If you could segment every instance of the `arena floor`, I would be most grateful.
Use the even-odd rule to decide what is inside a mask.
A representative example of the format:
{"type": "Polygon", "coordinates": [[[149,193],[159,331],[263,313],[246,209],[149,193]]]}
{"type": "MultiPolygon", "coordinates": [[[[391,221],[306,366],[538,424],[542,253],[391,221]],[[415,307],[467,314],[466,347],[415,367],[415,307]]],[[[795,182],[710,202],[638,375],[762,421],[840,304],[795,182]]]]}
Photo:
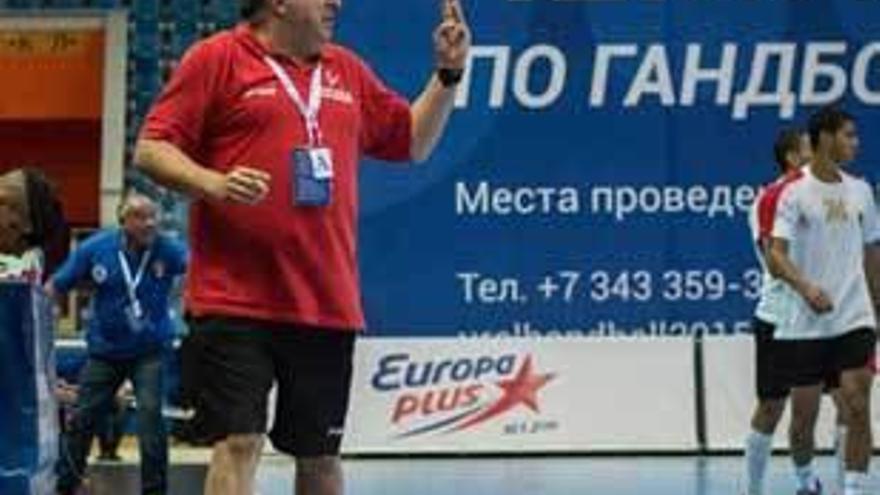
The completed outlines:
{"type": "MultiPolygon", "coordinates": [[[[345,461],[346,493],[356,495],[575,495],[587,494],[618,495],[739,495],[741,466],[739,456],[702,458],[696,457],[615,457],[609,458],[577,457],[424,459],[396,459],[392,460],[350,459],[345,461]]],[[[138,494],[137,467],[133,459],[120,464],[98,463],[93,466],[93,495],[115,495],[138,494]]],[[[207,452],[185,455],[175,454],[170,491],[170,495],[201,495],[207,452]]],[[[258,495],[292,495],[292,466],[284,457],[270,456],[263,460],[258,476],[258,495]]],[[[795,492],[790,464],[787,457],[777,455],[773,460],[768,478],[767,493],[776,495],[795,492]]],[[[819,473],[828,488],[831,483],[832,458],[825,456],[817,459],[819,473]]],[[[834,490],[826,488],[826,494],[834,495],[834,490]]]]}

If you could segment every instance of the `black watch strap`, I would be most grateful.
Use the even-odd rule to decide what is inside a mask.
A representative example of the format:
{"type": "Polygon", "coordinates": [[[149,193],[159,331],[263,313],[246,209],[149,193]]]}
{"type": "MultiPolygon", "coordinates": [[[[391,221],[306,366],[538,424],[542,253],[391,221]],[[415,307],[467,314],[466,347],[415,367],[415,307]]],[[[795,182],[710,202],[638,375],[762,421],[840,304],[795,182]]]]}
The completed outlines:
{"type": "Polygon", "coordinates": [[[449,88],[457,85],[462,79],[464,71],[463,69],[444,68],[439,68],[437,71],[437,75],[439,80],[443,86],[449,88]]]}

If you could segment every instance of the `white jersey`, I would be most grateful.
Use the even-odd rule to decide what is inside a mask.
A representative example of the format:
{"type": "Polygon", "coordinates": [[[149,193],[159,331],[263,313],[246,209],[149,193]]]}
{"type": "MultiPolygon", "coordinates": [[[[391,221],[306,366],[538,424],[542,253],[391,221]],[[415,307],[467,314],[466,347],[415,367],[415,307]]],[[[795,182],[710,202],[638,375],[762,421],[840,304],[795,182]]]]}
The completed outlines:
{"type": "Polygon", "coordinates": [[[776,188],[765,202],[768,210],[775,210],[772,225],[767,227],[773,237],[787,240],[789,244],[789,258],[807,281],[819,287],[830,297],[833,307],[831,312],[821,315],[813,311],[802,297],[786,283],[777,321],[776,339],[823,339],[832,338],[862,328],[875,328],[876,320],[864,270],[864,245],[880,240],[880,226],[872,191],[866,182],[844,173],[840,182],[828,183],[818,180],[806,166],[797,175],[776,188]]]}
{"type": "Polygon", "coordinates": [[[783,177],[760,191],[750,209],[748,218],[752,244],[762,272],[762,279],[760,293],[754,316],[760,320],[773,325],[777,324],[781,306],[784,300],[785,282],[771,275],[768,268],[761,245],[763,239],[767,237],[761,233],[768,230],[767,223],[772,222],[773,212],[767,212],[761,216],[760,211],[768,209],[767,202],[769,198],[768,191],[772,191],[786,181],[783,177]],[[762,219],[765,226],[762,230],[762,219]],[[762,209],[762,202],[765,203],[762,209]]]}

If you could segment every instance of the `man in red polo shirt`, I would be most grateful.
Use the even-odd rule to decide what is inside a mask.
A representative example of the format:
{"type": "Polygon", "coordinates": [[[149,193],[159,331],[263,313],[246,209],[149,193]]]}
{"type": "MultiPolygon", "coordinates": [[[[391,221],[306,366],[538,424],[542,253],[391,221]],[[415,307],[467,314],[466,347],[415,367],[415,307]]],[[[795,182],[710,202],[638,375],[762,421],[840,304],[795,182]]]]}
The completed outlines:
{"type": "Polygon", "coordinates": [[[201,388],[201,406],[216,441],[206,484],[206,494],[251,494],[266,424],[267,394],[274,381],[279,385],[276,418],[270,437],[276,448],[297,458],[296,494],[302,495],[342,494],[342,477],[338,454],[348,402],[354,336],[364,325],[358,278],[356,241],[358,161],[363,154],[392,161],[425,160],[438,141],[453,109],[455,86],[461,78],[471,38],[458,0],[443,0],[443,17],[434,34],[436,69],[421,95],[411,104],[385,86],[362,60],[346,49],[329,42],[342,0],[246,0],[242,11],[246,22],[192,46],[146,119],[136,151],[136,164],[157,181],[195,196],[190,215],[191,264],[186,289],[186,303],[205,381],[201,388]]]}

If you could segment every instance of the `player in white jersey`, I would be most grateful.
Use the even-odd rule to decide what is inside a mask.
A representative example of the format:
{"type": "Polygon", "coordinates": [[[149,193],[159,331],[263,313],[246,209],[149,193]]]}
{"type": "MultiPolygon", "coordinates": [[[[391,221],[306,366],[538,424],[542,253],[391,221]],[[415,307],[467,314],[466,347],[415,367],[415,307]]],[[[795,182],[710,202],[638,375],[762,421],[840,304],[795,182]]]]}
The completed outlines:
{"type": "Polygon", "coordinates": [[[792,388],[792,413],[791,448],[799,483],[798,495],[821,494],[821,485],[812,473],[814,429],[824,377],[839,372],[842,399],[847,421],[845,495],[865,495],[871,440],[869,417],[869,394],[873,376],[870,366],[874,354],[876,321],[874,309],[877,291],[868,289],[876,287],[877,269],[865,269],[866,262],[872,265],[878,254],[875,243],[880,241],[880,225],[872,192],[867,183],[842,171],[841,165],[854,159],[858,146],[854,118],[841,110],[828,106],[810,117],[809,130],[814,157],[811,163],[781,185],[768,191],[766,213],[773,213],[773,221],[762,227],[762,236],[769,235],[768,268],[773,275],[785,282],[777,315],[775,336],[788,350],[779,354],[779,364],[792,388]]]}
{"type": "Polygon", "coordinates": [[[763,273],[761,292],[755,312],[752,329],[755,345],[755,385],[757,401],[750,423],[751,429],[745,441],[745,453],[746,495],[764,495],[764,483],[767,465],[772,451],[773,435],[783,413],[790,388],[776,366],[778,349],[777,341],[773,338],[783,281],[775,278],[768,272],[764,258],[768,244],[767,239],[761,239],[761,219],[767,222],[768,214],[760,215],[762,201],[767,204],[767,192],[779,187],[800,168],[811,160],[812,154],[808,135],[796,129],[784,129],[777,135],[774,145],[774,156],[780,175],[775,181],[763,187],[754,202],[749,214],[749,224],[752,242],[763,273]]]}
{"type": "MultiPolygon", "coordinates": [[[[774,146],[774,155],[780,174],[777,180],[763,187],[754,202],[749,214],[749,226],[756,255],[763,272],[761,294],[757,305],[752,329],[755,341],[755,385],[757,401],[750,423],[751,429],[746,438],[744,451],[745,475],[746,482],[744,492],[748,495],[763,495],[767,467],[772,451],[773,436],[783,413],[790,388],[785,376],[780,370],[778,364],[783,358],[778,355],[786,350],[786,346],[779,344],[774,335],[780,305],[785,290],[785,283],[769,273],[765,259],[769,243],[769,234],[762,237],[761,232],[769,233],[775,214],[775,197],[779,195],[779,190],[796,177],[799,169],[812,160],[812,150],[808,133],[797,129],[783,129],[777,136],[774,146]]],[[[837,411],[837,419],[834,434],[835,456],[837,460],[835,482],[842,493],[844,480],[843,455],[845,431],[844,410],[839,406],[838,373],[830,373],[824,380],[825,388],[833,397],[837,411]]]]}

